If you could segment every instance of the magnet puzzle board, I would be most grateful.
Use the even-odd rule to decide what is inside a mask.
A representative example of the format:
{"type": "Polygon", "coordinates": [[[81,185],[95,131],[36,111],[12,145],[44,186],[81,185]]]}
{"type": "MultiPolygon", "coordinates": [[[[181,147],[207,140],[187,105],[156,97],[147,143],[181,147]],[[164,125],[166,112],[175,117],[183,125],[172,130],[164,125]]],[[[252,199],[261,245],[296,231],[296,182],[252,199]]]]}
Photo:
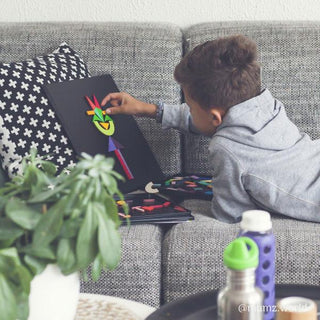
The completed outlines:
{"type": "Polygon", "coordinates": [[[131,224],[148,223],[158,224],[177,223],[194,220],[194,218],[189,210],[165,198],[158,195],[145,193],[140,193],[136,194],[128,194],[124,196],[124,200],[117,198],[118,214],[123,224],[127,224],[126,218],[129,219],[131,224]],[[126,216],[123,209],[124,201],[127,205],[129,211],[126,216]]]}
{"type": "MultiPolygon", "coordinates": [[[[126,115],[113,115],[111,116],[115,130],[111,137],[100,132],[97,128],[98,124],[93,122],[94,111],[85,98],[87,95],[91,100],[94,94],[99,104],[108,93],[119,91],[115,83],[110,75],[103,75],[94,77],[63,82],[49,84],[43,87],[48,98],[56,112],[72,144],[74,149],[79,156],[83,151],[91,155],[102,154],[115,159],[115,170],[127,179],[125,183],[119,182],[119,188],[123,193],[127,193],[137,189],[142,188],[150,181],[158,181],[164,178],[163,174],[147,142],[133,117],[126,115]],[[127,165],[132,174],[132,179],[128,179],[123,166],[127,165]],[[118,149],[110,152],[108,150],[110,142],[112,149],[118,149]],[[91,116],[86,113],[90,110],[91,116]],[[118,148],[121,144],[122,148],[118,148]]],[[[103,111],[107,107],[101,107],[103,111]]]]}

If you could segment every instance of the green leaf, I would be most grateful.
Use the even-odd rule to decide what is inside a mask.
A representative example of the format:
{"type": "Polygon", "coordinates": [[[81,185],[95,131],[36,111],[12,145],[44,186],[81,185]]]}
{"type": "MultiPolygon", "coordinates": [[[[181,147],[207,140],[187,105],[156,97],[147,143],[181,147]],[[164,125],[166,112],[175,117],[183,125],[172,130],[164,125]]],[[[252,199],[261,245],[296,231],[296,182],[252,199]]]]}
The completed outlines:
{"type": "Polygon", "coordinates": [[[86,213],[85,218],[82,224],[78,235],[76,247],[76,253],[78,265],[82,269],[86,268],[94,259],[97,254],[98,250],[97,239],[97,230],[98,224],[97,220],[93,211],[93,205],[89,202],[86,213]]]}
{"type": "Polygon", "coordinates": [[[42,259],[27,255],[25,255],[24,258],[24,260],[26,264],[34,275],[40,274],[45,268],[48,263],[46,260],[42,259]]]}
{"type": "Polygon", "coordinates": [[[125,179],[122,175],[115,171],[111,171],[110,174],[114,176],[116,178],[121,181],[125,181],[125,179]]]}
{"type": "Polygon", "coordinates": [[[117,183],[117,182],[113,176],[109,174],[103,173],[102,172],[101,176],[105,189],[108,193],[108,194],[113,195],[118,192],[117,183]]]}
{"type": "Polygon", "coordinates": [[[117,228],[121,223],[118,213],[118,208],[114,199],[110,196],[105,193],[104,194],[104,198],[103,200],[105,209],[108,216],[110,218],[115,222],[117,228]]]}
{"type": "Polygon", "coordinates": [[[85,190],[86,188],[86,186],[85,181],[81,180],[81,181],[74,183],[74,184],[71,188],[70,192],[66,197],[65,211],[65,215],[70,215],[75,209],[75,207],[82,207],[82,204],[79,198],[79,194],[83,191],[81,189],[83,186],[85,190]]]}
{"type": "Polygon", "coordinates": [[[33,240],[33,248],[47,246],[50,242],[56,238],[60,231],[63,221],[63,209],[58,201],[58,203],[51,207],[46,214],[42,215],[42,216],[35,229],[33,240]]]}
{"type": "Polygon", "coordinates": [[[8,248],[14,243],[15,239],[14,238],[12,239],[4,240],[0,241],[0,249],[8,248]]]}
{"type": "Polygon", "coordinates": [[[19,237],[24,234],[24,230],[22,229],[12,222],[7,218],[0,218],[0,240],[8,240],[15,239],[19,237]]]}
{"type": "Polygon", "coordinates": [[[41,214],[27,206],[24,202],[17,198],[11,198],[7,203],[5,210],[6,210],[6,215],[14,222],[18,225],[25,229],[30,230],[34,229],[41,217],[41,214]]]}
{"type": "Polygon", "coordinates": [[[17,249],[12,247],[13,248],[8,248],[0,250],[0,271],[1,273],[10,274],[15,272],[17,267],[21,265],[21,264],[17,249]]]}
{"type": "MultiPolygon", "coordinates": [[[[75,220],[73,219],[77,219],[82,216],[83,211],[82,207],[81,209],[77,208],[74,208],[70,214],[70,219],[75,220]]],[[[81,222],[83,220],[82,218],[81,222]]]]}
{"type": "MultiPolygon", "coordinates": [[[[92,161],[93,159],[93,157],[88,154],[84,152],[82,152],[81,155],[81,157],[86,160],[92,161]]],[[[82,158],[81,160],[81,162],[83,162],[82,158]]]]}
{"type": "Polygon", "coordinates": [[[21,288],[25,293],[29,295],[30,291],[30,285],[32,278],[32,276],[28,270],[28,269],[21,265],[20,267],[19,265],[16,271],[17,275],[18,276],[21,288]]]}
{"type": "Polygon", "coordinates": [[[100,253],[96,256],[96,257],[92,265],[91,276],[92,274],[92,280],[94,281],[98,281],[102,270],[104,269],[105,265],[104,265],[102,257],[100,253]]]}
{"type": "Polygon", "coordinates": [[[1,217],[1,213],[4,209],[6,202],[7,198],[6,200],[6,197],[0,196],[0,215],[1,217]]]}
{"type": "Polygon", "coordinates": [[[64,220],[64,222],[60,231],[59,237],[64,238],[72,238],[76,236],[77,235],[83,220],[82,218],[74,218],[76,219],[72,219],[64,220]]]}
{"type": "Polygon", "coordinates": [[[82,205],[86,207],[88,207],[88,203],[93,202],[90,200],[92,200],[95,189],[94,186],[94,180],[91,180],[89,184],[86,189],[84,197],[82,199],[82,205]]]}
{"type": "Polygon", "coordinates": [[[17,303],[17,319],[19,320],[28,319],[29,311],[29,294],[23,291],[19,291],[18,293],[15,293],[15,295],[17,303]]]}
{"type": "Polygon", "coordinates": [[[85,282],[87,282],[89,280],[88,273],[87,274],[88,269],[83,269],[80,271],[81,277],[81,279],[85,282]]]}
{"type": "Polygon", "coordinates": [[[35,185],[37,182],[37,168],[33,165],[28,165],[24,173],[24,178],[23,185],[31,189],[33,185],[35,185]]]}
{"type": "Polygon", "coordinates": [[[38,194],[39,193],[45,188],[49,185],[52,184],[52,180],[50,176],[49,176],[38,168],[36,168],[36,183],[32,184],[31,187],[31,191],[30,195],[31,197],[38,194]]]}
{"type": "Polygon", "coordinates": [[[17,318],[17,309],[16,300],[14,295],[10,287],[4,274],[0,273],[0,311],[1,319],[10,320],[16,320],[17,318]]]}
{"type": "Polygon", "coordinates": [[[28,246],[21,248],[19,251],[35,257],[44,259],[53,260],[56,258],[53,250],[52,249],[52,248],[45,246],[34,247],[33,245],[28,245],[28,246]]]}
{"type": "Polygon", "coordinates": [[[54,176],[56,174],[57,170],[57,168],[55,164],[49,161],[42,161],[41,165],[45,173],[47,173],[49,175],[54,176]]]}
{"type": "MultiPolygon", "coordinates": [[[[69,176],[66,176],[62,183],[54,187],[54,189],[46,190],[43,191],[31,197],[32,198],[28,200],[28,203],[43,203],[50,200],[56,200],[56,198],[59,194],[62,191],[66,191],[70,185],[71,185],[76,182],[79,177],[70,174],[69,176]]],[[[52,181],[48,180],[48,182],[46,185],[47,189],[49,186],[49,184],[53,184],[52,181]]],[[[57,178],[56,178],[55,182],[61,182],[61,179],[57,178]]]]}
{"type": "Polygon", "coordinates": [[[120,235],[117,229],[116,225],[113,220],[109,219],[105,211],[99,208],[97,211],[99,224],[98,227],[98,236],[99,252],[100,252],[104,262],[108,268],[112,270],[116,268],[120,260],[121,254],[121,240],[120,235]]]}
{"type": "Polygon", "coordinates": [[[95,179],[95,200],[98,200],[102,193],[102,185],[100,180],[99,179],[95,179]]]}
{"type": "Polygon", "coordinates": [[[67,275],[73,272],[74,272],[75,268],[74,268],[76,263],[75,248],[75,243],[73,239],[61,239],[58,244],[57,253],[57,261],[63,274],[67,275]]]}
{"type": "MultiPolygon", "coordinates": [[[[97,168],[92,168],[88,171],[88,175],[92,178],[97,178],[99,176],[99,172],[97,168]]],[[[95,180],[96,182],[98,181],[96,180],[95,180]]]]}
{"type": "Polygon", "coordinates": [[[65,189],[65,185],[61,185],[57,187],[56,187],[52,190],[47,190],[39,193],[35,195],[35,196],[28,200],[28,203],[36,203],[40,202],[42,203],[46,201],[54,196],[58,193],[65,189]]]}

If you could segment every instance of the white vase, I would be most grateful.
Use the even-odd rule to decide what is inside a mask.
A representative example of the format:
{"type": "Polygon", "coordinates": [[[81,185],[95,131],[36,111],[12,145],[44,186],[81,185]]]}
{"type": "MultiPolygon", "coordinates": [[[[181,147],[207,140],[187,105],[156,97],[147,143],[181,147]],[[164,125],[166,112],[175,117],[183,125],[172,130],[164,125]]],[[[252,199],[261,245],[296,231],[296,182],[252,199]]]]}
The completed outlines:
{"type": "Polygon", "coordinates": [[[80,287],[79,273],[74,273],[70,275],[66,276],[61,273],[60,269],[57,265],[51,264],[45,268],[43,272],[34,278],[31,283],[31,290],[29,298],[29,315],[28,320],[74,320],[78,302],[80,287]]]}

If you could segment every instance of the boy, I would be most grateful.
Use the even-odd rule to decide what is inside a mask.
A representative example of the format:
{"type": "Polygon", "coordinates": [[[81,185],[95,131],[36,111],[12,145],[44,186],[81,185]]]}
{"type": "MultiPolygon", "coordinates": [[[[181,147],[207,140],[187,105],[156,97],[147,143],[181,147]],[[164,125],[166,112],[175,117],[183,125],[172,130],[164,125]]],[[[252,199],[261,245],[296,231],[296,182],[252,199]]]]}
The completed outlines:
{"type": "Polygon", "coordinates": [[[238,35],[210,41],[198,46],[185,56],[176,67],[174,75],[184,93],[186,104],[171,106],[162,103],[158,105],[148,104],[135,99],[127,93],[112,93],[103,98],[102,105],[110,101],[112,106],[106,110],[110,115],[119,113],[152,117],[161,122],[164,129],[171,128],[203,134],[212,137],[209,147],[210,161],[213,167],[213,188],[212,213],[217,219],[227,222],[239,222],[243,211],[253,209],[264,209],[270,212],[282,214],[299,219],[320,222],[320,140],[312,141],[307,134],[299,132],[298,128],[288,119],[283,104],[274,98],[267,89],[261,92],[260,67],[258,63],[255,43],[242,35],[238,35]]]}

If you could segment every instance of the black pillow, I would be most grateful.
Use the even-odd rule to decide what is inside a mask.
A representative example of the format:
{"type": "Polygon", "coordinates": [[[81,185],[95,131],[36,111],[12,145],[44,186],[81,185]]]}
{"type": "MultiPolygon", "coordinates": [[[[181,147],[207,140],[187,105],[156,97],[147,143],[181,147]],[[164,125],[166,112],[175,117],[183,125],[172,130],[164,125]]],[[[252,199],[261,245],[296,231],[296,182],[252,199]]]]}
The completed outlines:
{"type": "Polygon", "coordinates": [[[50,155],[52,160],[57,166],[59,171],[66,167],[75,165],[76,159],[75,152],[61,124],[47,98],[42,87],[45,84],[83,78],[90,76],[86,65],[77,53],[64,42],[53,53],[21,62],[5,63],[0,63],[0,160],[5,171],[11,176],[21,172],[21,158],[28,154],[31,147],[37,148],[39,155],[50,155]]]}

